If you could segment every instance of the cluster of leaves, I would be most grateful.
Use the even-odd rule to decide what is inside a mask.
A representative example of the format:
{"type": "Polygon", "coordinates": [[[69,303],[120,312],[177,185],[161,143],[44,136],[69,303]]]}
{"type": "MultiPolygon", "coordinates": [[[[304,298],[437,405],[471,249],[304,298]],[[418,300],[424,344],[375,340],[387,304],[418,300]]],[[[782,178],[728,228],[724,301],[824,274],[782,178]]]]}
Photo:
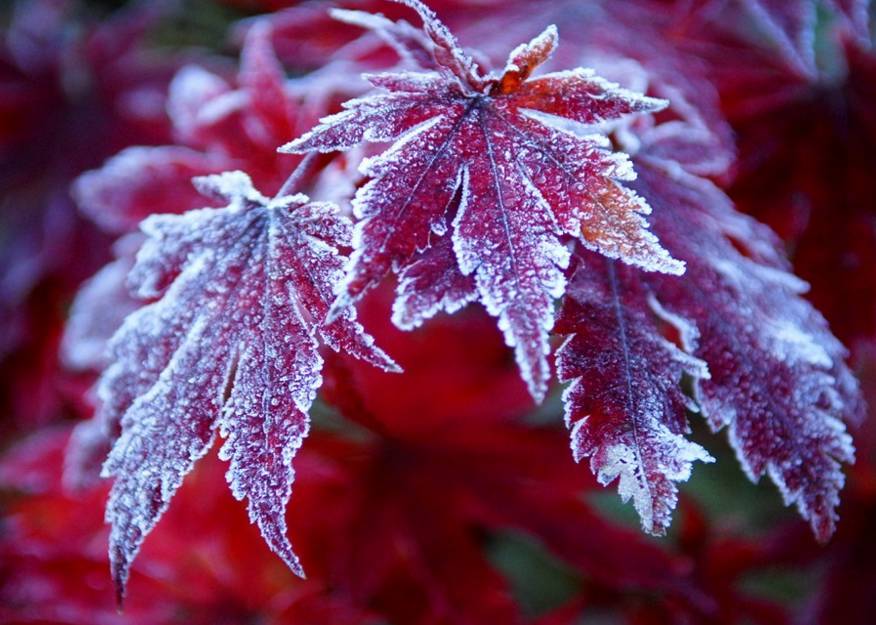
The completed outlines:
{"type": "MultiPolygon", "coordinates": [[[[99,497],[98,473],[114,478],[106,510],[113,577],[120,602],[144,540],[164,514],[192,527],[169,503],[219,433],[227,481],[270,547],[304,582],[283,581],[290,594],[269,617],[351,622],[518,622],[523,614],[478,537],[512,531],[532,536],[589,583],[544,622],[570,622],[590,603],[619,606],[632,621],[643,617],[629,593],[665,595],[652,621],[781,622],[776,610],[724,581],[770,561],[790,563],[797,557],[782,534],[767,544],[722,544],[686,516],[677,548],[660,547],[599,519],[580,496],[596,486],[566,461],[556,427],[524,423],[534,400],[551,419],[561,397],[574,460],[588,462],[595,480],[631,500],[647,533],[665,535],[695,462],[714,462],[687,422],[698,411],[712,431],[724,430],[745,474],[754,482],[766,473],[823,542],[835,532],[843,471],[856,455],[846,427],[862,423],[865,405],[843,348],[812,304],[773,230],[737,210],[730,195],[800,247],[794,260],[861,363],[874,337],[872,315],[839,307],[823,266],[873,254],[859,225],[872,220],[872,179],[855,173],[872,160],[874,126],[863,105],[853,163],[802,163],[785,185],[763,180],[789,161],[783,146],[763,160],[764,137],[781,142],[774,120],[792,108],[805,120],[824,120],[813,101],[828,76],[848,77],[847,93],[866,102],[874,65],[867,46],[867,2],[824,2],[845,74],[816,56],[817,2],[705,0],[684,5],[654,0],[436,3],[465,41],[480,41],[482,52],[466,51],[432,10],[417,0],[372,1],[340,10],[309,3],[242,23],[240,69],[233,76],[221,62],[186,64],[165,81],[167,122],[147,140],[167,145],[130,147],[76,180],[72,192],[86,216],[117,240],[114,260],[85,284],[75,302],[61,348],[70,369],[103,371],[95,388],[96,415],[74,429],[66,456],[66,484],[99,497]],[[848,219],[834,220],[830,251],[806,251],[830,223],[831,166],[849,181],[848,219]],[[299,474],[290,526],[302,560],[290,547],[286,511],[294,477],[299,474]],[[804,220],[791,195],[806,192],[814,198],[804,220]],[[761,97],[765,84],[782,86],[774,99],[761,97]],[[311,413],[323,416],[307,443],[311,413]],[[743,133],[736,155],[731,125],[743,133]],[[378,341],[357,321],[357,307],[378,341]]],[[[17,547],[40,539],[28,524],[41,505],[72,505],[54,484],[19,509],[5,551],[37,581],[50,574],[46,562],[17,547]]],[[[207,606],[223,590],[174,599],[205,617],[225,607],[244,618],[264,610],[251,595],[207,606]]],[[[216,462],[209,463],[186,497],[218,503],[216,462]]],[[[280,593],[270,560],[254,557],[249,570],[267,570],[264,596],[280,593]]],[[[0,587],[9,600],[34,601],[40,584],[0,587]]],[[[849,273],[873,303],[872,269],[856,264],[849,273]]],[[[243,529],[215,527],[233,562],[243,529]]],[[[174,562],[172,532],[165,554],[143,551],[159,570],[174,562]]],[[[148,602],[128,606],[144,619],[168,620],[148,602]]],[[[23,479],[20,451],[7,470],[6,484],[23,479]]],[[[76,540],[103,541],[99,527],[90,528],[76,540]]],[[[815,138],[839,144],[829,127],[815,138]]],[[[152,581],[166,593],[176,579],[152,581]]],[[[213,526],[224,511],[201,514],[213,526]]],[[[87,609],[78,596],[67,612],[87,609]]],[[[55,449],[65,436],[47,435],[55,449]]]]}

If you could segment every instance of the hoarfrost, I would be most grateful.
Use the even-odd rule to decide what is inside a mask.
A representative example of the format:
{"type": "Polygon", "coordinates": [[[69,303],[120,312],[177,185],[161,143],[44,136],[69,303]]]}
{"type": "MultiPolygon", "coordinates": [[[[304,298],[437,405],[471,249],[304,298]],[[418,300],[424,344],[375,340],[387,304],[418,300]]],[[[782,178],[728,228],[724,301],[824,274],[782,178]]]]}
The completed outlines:
{"type": "MultiPolygon", "coordinates": [[[[680,388],[683,375],[705,380],[710,376],[705,362],[689,355],[663,337],[657,321],[674,322],[675,318],[668,316],[634,270],[580,249],[576,267],[558,323],[557,332],[571,335],[557,353],[558,375],[562,381],[571,382],[563,393],[566,423],[570,431],[574,460],[590,459],[590,468],[603,486],[618,480],[618,490],[624,502],[632,500],[646,532],[664,535],[677,502],[677,484],[690,478],[693,461],[712,462],[713,458],[700,446],[685,438],[689,431],[686,414],[693,404],[680,388]]],[[[683,324],[676,328],[694,341],[691,331],[683,324]]]]}
{"type": "Polygon", "coordinates": [[[242,171],[196,179],[199,190],[226,199],[226,208],[194,210],[182,215],[155,215],[144,221],[143,230],[147,237],[128,279],[140,296],[160,298],[130,315],[111,341],[112,362],[98,384],[101,407],[94,421],[105,432],[121,431],[104,466],[104,475],[115,477],[107,509],[107,521],[111,523],[110,560],[120,599],[135,555],[194,463],[208,451],[217,429],[225,440],[220,455],[230,462],[228,480],[236,498],[247,499],[250,519],[259,526],[268,544],[299,575],[304,574],[287,538],[284,514],[294,475],[292,460],[308,431],[308,410],[321,383],[320,342],[389,370],[398,369],[356,322],[353,308],[329,323],[325,318],[345,261],[336,248],[349,243],[351,224],[331,204],[310,202],[303,194],[269,199],[257,192],[242,171]]]}
{"type": "Polygon", "coordinates": [[[579,137],[548,122],[548,118],[590,125],[663,108],[667,103],[633,93],[581,69],[530,78],[533,71],[551,55],[558,42],[555,26],[511,52],[503,74],[484,74],[430,9],[417,0],[402,0],[422,17],[424,38],[414,38],[406,28],[382,19],[344,13],[340,16],[394,37],[395,44],[410,47],[409,59],[422,59],[423,44],[430,47],[431,62],[419,61],[424,71],[383,74],[367,78],[383,91],[345,103],[343,112],[326,118],[310,132],[281,148],[281,152],[334,151],[365,141],[394,142],[381,156],[364,161],[360,169],[371,180],[358,191],[352,205],[360,221],[356,226],[347,277],[332,308],[333,315],[350,305],[392,271],[402,275],[394,319],[403,329],[415,326],[441,309],[454,310],[475,297],[464,278],[471,275],[479,299],[497,320],[534,398],[543,398],[551,374],[547,361],[554,300],[564,294],[568,254],[561,237],[571,236],[600,253],[650,270],[680,274],[685,267],[662,248],[643,217],[651,210],[643,199],[615,181],[635,177],[628,158],[611,152],[604,136],[579,137]],[[427,251],[449,226],[459,272],[433,263],[447,261],[447,255],[427,256],[427,251]],[[455,218],[449,219],[459,199],[455,218]]]}

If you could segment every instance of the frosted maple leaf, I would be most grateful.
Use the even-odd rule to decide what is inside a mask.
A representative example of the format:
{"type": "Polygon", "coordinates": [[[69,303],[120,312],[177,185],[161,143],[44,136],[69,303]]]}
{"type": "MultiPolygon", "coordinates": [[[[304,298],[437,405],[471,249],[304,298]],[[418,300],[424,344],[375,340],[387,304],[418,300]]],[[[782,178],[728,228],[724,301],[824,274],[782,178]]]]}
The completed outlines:
{"type": "Polygon", "coordinates": [[[571,335],[557,353],[558,377],[570,383],[562,396],[566,407],[566,422],[571,431],[573,455],[577,462],[589,457],[591,469],[603,486],[618,479],[618,489],[624,501],[632,499],[646,532],[663,535],[669,525],[677,500],[677,484],[690,478],[693,461],[713,462],[713,458],[701,446],[686,439],[688,431],[687,411],[697,411],[696,403],[682,392],[681,383],[684,374],[697,380],[710,378],[707,363],[686,353],[662,335],[661,322],[688,334],[696,331],[690,325],[665,310],[634,269],[580,249],[578,265],[573,273],[556,330],[571,335]]]}
{"type": "Polygon", "coordinates": [[[570,384],[563,396],[575,460],[589,459],[591,469],[603,485],[616,481],[623,500],[632,499],[646,532],[664,534],[677,500],[677,482],[688,480],[694,461],[711,461],[709,454],[688,438],[687,411],[701,412],[714,432],[725,428],[745,472],[754,482],[766,473],[778,487],[786,504],[794,504],[821,541],[833,534],[843,480],[842,464],[854,462],[854,447],[844,424],[859,422],[864,409],[859,386],[844,361],[848,352],[830,332],[825,319],[801,296],[808,286],[788,272],[790,266],[778,238],[769,228],[736,210],[731,200],[713,183],[686,170],[683,144],[653,140],[687,131],[683,126],[671,121],[658,127],[630,129],[638,135],[635,163],[640,175],[634,186],[656,206],[652,228],[670,252],[687,263],[684,277],[644,272],[580,249],[555,331],[570,336],[557,353],[558,378],[570,384]],[[681,392],[684,375],[693,389],[692,398],[681,392]],[[677,337],[677,345],[663,337],[677,337]]]}
{"type": "MultiPolygon", "coordinates": [[[[658,111],[666,102],[633,93],[597,77],[590,70],[578,69],[530,78],[532,72],[550,56],[558,42],[556,27],[550,26],[540,36],[512,51],[502,73],[484,73],[431,11],[418,0],[402,0],[420,14],[433,61],[428,71],[379,74],[366,77],[383,92],[346,102],[342,113],[322,119],[322,125],[280,149],[287,152],[343,150],[364,141],[395,143],[380,156],[364,161],[360,170],[372,180],[358,191],[352,205],[357,218],[347,278],[341,285],[331,314],[346,308],[391,272],[403,272],[405,285],[427,290],[431,277],[420,270],[412,283],[410,266],[441,237],[451,236],[453,259],[464,276],[472,276],[476,296],[495,317],[515,355],[523,377],[536,400],[544,396],[550,376],[548,335],[553,325],[553,301],[563,295],[569,254],[562,237],[572,236],[594,251],[651,270],[680,275],[685,267],[661,247],[643,217],[651,210],[640,196],[617,182],[636,177],[626,155],[610,152],[607,138],[597,134],[578,136],[567,129],[568,124],[593,125],[632,114],[658,111]]],[[[453,309],[471,297],[460,293],[458,297],[425,297],[426,309],[412,316],[422,319],[445,307],[453,309]]],[[[418,300],[404,294],[408,306],[418,300]]],[[[409,57],[422,58],[418,48],[409,57]]]]}
{"type": "Polygon", "coordinates": [[[326,319],[336,283],[341,279],[345,261],[337,247],[349,245],[352,225],[332,204],[311,202],[301,194],[267,198],[257,192],[244,172],[231,172],[194,179],[199,190],[227,200],[227,208],[194,210],[181,215],[155,215],[145,220],[141,227],[147,238],[128,279],[140,298],[159,298],[129,316],[111,341],[111,363],[98,384],[102,406],[95,418],[107,432],[121,428],[102,473],[115,477],[105,516],[112,526],[109,557],[121,600],[132,560],[194,463],[208,451],[217,429],[225,439],[219,455],[231,463],[227,475],[234,497],[247,500],[250,519],[258,525],[269,546],[299,575],[304,575],[286,535],[284,513],[294,475],[291,462],[308,431],[307,413],[322,381],[319,341],[390,371],[398,368],[356,321],[352,307],[329,323],[326,319]]]}
{"type": "Polygon", "coordinates": [[[688,273],[680,280],[645,276],[667,309],[696,327],[699,338],[688,340],[685,349],[708,364],[710,377],[694,380],[694,395],[711,428],[716,431],[724,428],[746,474],[754,482],[766,473],[779,489],[786,505],[794,504],[820,540],[826,540],[834,531],[840,492],[845,482],[841,464],[854,462],[854,447],[844,422],[860,422],[864,409],[859,386],[844,361],[848,352],[831,333],[825,319],[801,296],[809,286],[788,272],[789,265],[772,230],[735,210],[730,199],[709,181],[684,172],[668,163],[642,155],[636,158],[641,177],[637,184],[660,209],[653,225],[671,251],[688,262],[688,273]]]}

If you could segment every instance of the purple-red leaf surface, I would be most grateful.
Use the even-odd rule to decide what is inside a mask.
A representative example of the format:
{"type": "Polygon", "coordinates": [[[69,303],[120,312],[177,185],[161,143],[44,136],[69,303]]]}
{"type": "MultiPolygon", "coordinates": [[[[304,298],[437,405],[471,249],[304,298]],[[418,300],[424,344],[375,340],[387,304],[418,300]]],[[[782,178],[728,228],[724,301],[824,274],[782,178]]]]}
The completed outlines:
{"type": "Polygon", "coordinates": [[[307,412],[321,383],[319,341],[388,370],[396,367],[357,323],[352,307],[331,322],[324,321],[345,261],[337,248],[349,244],[351,225],[331,204],[309,202],[303,194],[268,199],[255,190],[245,173],[231,172],[195,180],[202,191],[227,200],[228,207],[149,217],[141,226],[147,238],[129,278],[139,297],[159,299],[131,315],[111,341],[112,362],[98,384],[103,403],[97,418],[109,432],[119,422],[122,430],[104,466],[104,475],[116,477],[106,512],[111,525],[110,558],[120,597],[134,556],[196,460],[207,453],[217,429],[225,439],[219,455],[230,461],[228,479],[235,497],[248,500],[249,518],[258,525],[269,546],[297,573],[303,574],[285,533],[284,513],[293,478],[292,459],[308,430],[307,412]]]}
{"type": "Polygon", "coordinates": [[[572,430],[572,451],[577,462],[589,456],[591,469],[604,486],[618,478],[618,489],[624,501],[632,499],[646,532],[664,534],[677,501],[677,482],[689,479],[693,461],[712,462],[711,456],[699,445],[685,439],[688,428],[686,411],[696,406],[682,391],[680,384],[684,373],[699,381],[709,377],[707,364],[681,350],[661,334],[660,323],[675,325],[679,331],[686,331],[685,324],[665,311],[642,281],[636,269],[582,250],[579,255],[578,265],[570,282],[556,332],[572,334],[557,354],[558,375],[562,381],[571,382],[564,394],[567,426],[572,430]]]}
{"type": "Polygon", "coordinates": [[[746,474],[754,481],[766,473],[776,483],[786,504],[795,504],[818,538],[825,541],[834,531],[839,492],[844,483],[842,464],[854,462],[854,449],[844,422],[858,422],[864,409],[858,385],[845,364],[846,350],[830,332],[824,318],[801,296],[807,285],[789,273],[776,236],[767,227],[735,211],[729,199],[709,181],[685,173],[679,167],[643,156],[636,159],[640,177],[635,186],[654,204],[653,229],[673,254],[687,263],[687,273],[680,278],[644,276],[669,313],[694,325],[697,332],[682,333],[686,350],[707,363],[711,377],[694,380],[695,398],[713,430],[725,428],[746,474]]]}
{"type": "MultiPolygon", "coordinates": [[[[582,68],[530,78],[531,73],[550,56],[558,41],[554,26],[512,52],[502,73],[484,73],[431,11],[416,0],[404,1],[422,17],[437,70],[369,76],[371,83],[384,91],[345,103],[345,111],[322,120],[322,124],[282,149],[291,152],[342,150],[363,141],[394,143],[383,155],[364,161],[361,170],[371,180],[359,190],[353,203],[358,222],[348,274],[333,311],[346,307],[391,272],[402,272],[407,283],[411,281],[410,264],[433,261],[418,257],[441,237],[450,236],[457,266],[464,276],[472,276],[477,295],[503,331],[533,396],[542,399],[550,376],[548,334],[553,325],[553,303],[565,290],[563,271],[570,258],[561,236],[573,236],[591,249],[648,269],[677,274],[683,272],[683,264],[671,258],[649,231],[643,215],[650,211],[643,199],[617,182],[635,178],[626,156],[612,153],[601,135],[578,136],[567,129],[567,124],[591,125],[632,114],[659,110],[666,103],[625,91],[582,68]]],[[[435,313],[445,300],[452,309],[463,297],[429,297],[419,318],[435,313]]],[[[414,275],[422,284],[430,279],[421,263],[414,275]]]]}
{"type": "Polygon", "coordinates": [[[646,531],[662,533],[667,527],[678,496],[674,482],[688,479],[694,460],[709,461],[708,453],[683,437],[687,431],[686,409],[701,411],[714,431],[725,428],[745,472],[754,481],[766,473],[778,487],[786,504],[795,504],[821,541],[833,533],[840,491],[844,483],[842,464],[854,462],[854,449],[845,424],[861,419],[863,405],[858,385],[844,361],[847,354],[822,317],[802,296],[808,286],[792,275],[778,239],[769,228],[736,211],[730,199],[711,182],[685,171],[670,153],[651,154],[647,129],[639,142],[643,150],[634,158],[639,177],[633,185],[654,206],[653,229],[670,253],[687,264],[684,277],[650,273],[579,250],[556,331],[571,336],[557,354],[559,379],[572,383],[563,396],[575,459],[590,458],[591,468],[604,485],[618,478],[622,498],[632,498],[646,531]],[[682,391],[682,375],[690,378],[694,395],[688,399],[682,391]]]}

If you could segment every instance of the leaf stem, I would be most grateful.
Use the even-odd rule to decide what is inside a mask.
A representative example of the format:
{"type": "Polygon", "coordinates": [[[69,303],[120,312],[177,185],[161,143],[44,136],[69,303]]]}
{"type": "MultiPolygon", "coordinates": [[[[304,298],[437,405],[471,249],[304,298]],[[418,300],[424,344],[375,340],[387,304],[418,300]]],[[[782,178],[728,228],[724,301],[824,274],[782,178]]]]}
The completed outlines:
{"type": "Polygon", "coordinates": [[[276,199],[296,193],[301,182],[309,173],[319,153],[313,151],[308,153],[300,162],[285,181],[274,197],[276,199]]]}

